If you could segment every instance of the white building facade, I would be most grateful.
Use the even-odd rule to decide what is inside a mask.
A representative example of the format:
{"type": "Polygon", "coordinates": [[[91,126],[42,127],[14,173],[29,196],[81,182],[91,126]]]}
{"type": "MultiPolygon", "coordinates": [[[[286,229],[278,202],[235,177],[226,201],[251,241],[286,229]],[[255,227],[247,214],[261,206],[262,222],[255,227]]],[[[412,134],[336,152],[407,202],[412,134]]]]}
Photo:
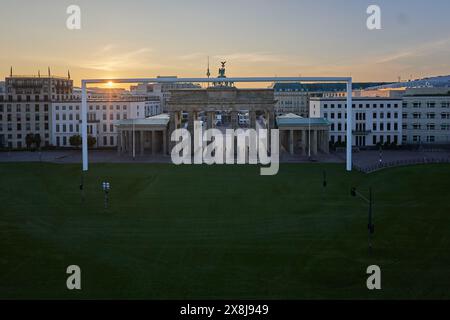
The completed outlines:
{"type": "MultiPolygon", "coordinates": [[[[106,98],[91,98],[88,102],[88,134],[96,138],[96,143],[95,147],[102,148],[114,147],[117,146],[117,130],[114,124],[118,121],[129,119],[141,119],[159,114],[161,113],[159,100],[151,100],[146,97],[124,95],[111,100],[106,98]]],[[[72,136],[81,134],[81,99],[75,101],[57,102],[52,104],[52,145],[59,147],[71,147],[70,138],[72,136]]]]}
{"type": "Polygon", "coordinates": [[[308,103],[309,101],[309,96],[307,91],[303,87],[300,83],[277,83],[273,85],[275,100],[276,100],[275,109],[276,115],[279,116],[285,114],[293,114],[304,117],[308,117],[309,107],[308,103]]]}
{"type": "Polygon", "coordinates": [[[408,89],[403,98],[403,143],[416,145],[419,144],[427,144],[446,145],[450,144],[450,88],[420,88],[416,89],[408,89]]]}
{"type": "MultiPolygon", "coordinates": [[[[402,142],[402,99],[380,98],[354,98],[353,100],[352,110],[353,124],[353,146],[362,147],[372,147],[379,144],[400,145],[402,142]]],[[[311,118],[325,118],[331,123],[330,130],[330,143],[345,143],[347,126],[346,122],[347,116],[347,106],[345,98],[311,98],[310,103],[310,114],[311,118]]]]}
{"type": "Polygon", "coordinates": [[[11,75],[5,79],[3,94],[0,94],[0,148],[22,149],[27,147],[27,136],[33,136],[35,141],[39,140],[39,147],[48,147],[51,143],[51,118],[51,103],[55,101],[67,101],[73,98],[73,81],[69,78],[52,76],[49,69],[49,74],[45,77],[29,75],[29,76],[11,75]]]}

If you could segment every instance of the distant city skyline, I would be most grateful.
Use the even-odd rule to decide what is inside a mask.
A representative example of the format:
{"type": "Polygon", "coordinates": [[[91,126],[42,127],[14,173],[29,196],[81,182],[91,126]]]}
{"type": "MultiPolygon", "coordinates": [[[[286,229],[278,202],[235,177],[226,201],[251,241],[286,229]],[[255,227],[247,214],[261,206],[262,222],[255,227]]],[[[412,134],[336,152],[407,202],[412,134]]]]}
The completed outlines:
{"type": "Polygon", "coordinates": [[[159,75],[175,75],[181,77],[206,77],[207,57],[210,57],[211,76],[216,76],[220,61],[227,60],[227,76],[352,76],[355,81],[392,81],[429,76],[450,74],[450,22],[446,14],[450,11],[450,1],[437,0],[432,3],[415,0],[379,1],[349,0],[344,3],[332,0],[309,1],[293,0],[270,1],[262,0],[243,0],[137,1],[73,0],[49,1],[3,0],[0,18],[2,49],[0,53],[0,79],[9,76],[11,65],[15,74],[47,74],[48,65],[54,75],[65,76],[69,69],[75,85],[79,86],[81,78],[155,77],[159,75]],[[382,30],[369,31],[366,27],[366,8],[372,4],[380,5],[382,12],[382,30]],[[68,30],[65,23],[67,18],[66,9],[71,3],[81,7],[81,30],[68,30]]]}

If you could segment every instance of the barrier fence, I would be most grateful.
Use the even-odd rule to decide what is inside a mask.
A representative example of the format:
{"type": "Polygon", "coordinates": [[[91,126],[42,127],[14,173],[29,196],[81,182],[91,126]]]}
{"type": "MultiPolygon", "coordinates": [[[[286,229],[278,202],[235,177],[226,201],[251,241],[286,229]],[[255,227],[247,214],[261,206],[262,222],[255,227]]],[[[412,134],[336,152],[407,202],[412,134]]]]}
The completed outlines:
{"type": "Polygon", "coordinates": [[[354,169],[366,174],[371,173],[382,170],[388,168],[403,166],[415,165],[428,164],[433,164],[450,163],[450,157],[437,158],[423,157],[425,158],[412,159],[402,160],[388,161],[376,164],[377,165],[359,166],[354,164],[353,167],[354,169]]]}

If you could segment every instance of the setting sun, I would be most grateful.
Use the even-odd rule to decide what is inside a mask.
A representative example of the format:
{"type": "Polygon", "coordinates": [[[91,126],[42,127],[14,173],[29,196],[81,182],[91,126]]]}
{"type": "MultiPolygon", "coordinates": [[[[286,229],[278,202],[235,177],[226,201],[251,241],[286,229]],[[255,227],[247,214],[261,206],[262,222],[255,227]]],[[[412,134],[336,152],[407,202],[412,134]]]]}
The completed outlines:
{"type": "Polygon", "coordinates": [[[115,84],[111,81],[110,81],[106,83],[106,86],[110,88],[112,88],[114,85],[115,84]]]}

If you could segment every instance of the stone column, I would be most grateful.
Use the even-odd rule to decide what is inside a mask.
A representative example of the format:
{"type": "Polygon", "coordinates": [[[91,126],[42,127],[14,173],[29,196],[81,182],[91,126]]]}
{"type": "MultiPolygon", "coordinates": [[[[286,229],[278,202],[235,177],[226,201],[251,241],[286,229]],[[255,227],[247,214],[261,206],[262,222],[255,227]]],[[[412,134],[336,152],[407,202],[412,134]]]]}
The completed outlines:
{"type": "Polygon", "coordinates": [[[251,128],[256,129],[256,111],[249,111],[250,127],[251,128]]]}
{"type": "Polygon", "coordinates": [[[140,133],[140,149],[141,155],[144,155],[144,130],[141,130],[140,133]]]}
{"type": "Polygon", "coordinates": [[[151,146],[152,144],[151,149],[152,155],[155,155],[156,153],[156,132],[157,131],[153,130],[151,132],[151,146]]]}
{"type": "Polygon", "coordinates": [[[294,155],[294,132],[293,130],[289,130],[289,146],[290,154],[293,155],[294,155]]]}
{"type": "Polygon", "coordinates": [[[170,112],[169,113],[169,132],[168,130],[169,142],[169,143],[172,148],[175,144],[175,142],[172,142],[170,139],[171,134],[177,129],[177,112],[172,111],[170,112]]]}
{"type": "Polygon", "coordinates": [[[207,114],[207,127],[208,129],[216,127],[215,126],[215,111],[208,111],[207,114]]]}
{"type": "Polygon", "coordinates": [[[119,156],[121,153],[121,132],[122,131],[118,130],[117,139],[117,150],[119,156]]]}
{"type": "Polygon", "coordinates": [[[177,125],[176,120],[177,122],[176,116],[176,112],[171,111],[170,113],[169,111],[169,129],[170,133],[174,131],[177,127],[177,125]]]}
{"type": "Polygon", "coordinates": [[[197,120],[198,113],[195,111],[190,111],[188,114],[188,131],[190,132],[191,138],[191,153],[193,153],[195,152],[194,147],[195,143],[194,145],[194,121],[198,121],[197,120]]]}
{"type": "Polygon", "coordinates": [[[315,129],[313,130],[312,143],[312,153],[313,155],[317,155],[317,143],[318,145],[317,138],[317,130],[315,129]]]}
{"type": "Polygon", "coordinates": [[[319,146],[320,151],[325,152],[324,136],[324,132],[323,130],[319,130],[319,142],[320,148],[319,146]]]}
{"type": "Polygon", "coordinates": [[[301,130],[301,135],[302,151],[302,155],[305,156],[306,156],[307,153],[306,148],[307,144],[306,137],[306,130],[302,129],[304,130],[301,130]]]}
{"type": "Polygon", "coordinates": [[[326,140],[326,135],[324,130],[322,130],[321,133],[322,149],[322,150],[325,154],[327,152],[326,149],[327,149],[326,147],[328,143],[326,140]]]}
{"type": "Polygon", "coordinates": [[[231,111],[231,125],[233,129],[237,129],[239,127],[238,122],[238,112],[236,111],[231,111]]]}
{"type": "Polygon", "coordinates": [[[197,121],[198,119],[198,112],[196,111],[190,111],[188,114],[188,129],[191,134],[192,139],[194,135],[194,121],[197,121]]]}
{"type": "Polygon", "coordinates": [[[166,155],[167,155],[167,131],[166,129],[162,131],[163,139],[163,154],[166,155]]]}
{"type": "Polygon", "coordinates": [[[270,111],[266,111],[265,113],[265,117],[266,121],[267,122],[266,127],[268,130],[276,128],[275,127],[275,113],[270,111]]]}
{"type": "Polygon", "coordinates": [[[268,144],[268,148],[270,151],[271,147],[271,129],[275,129],[275,113],[270,111],[266,111],[265,115],[266,115],[267,124],[268,144]]]}
{"type": "Polygon", "coordinates": [[[132,132],[133,134],[132,130],[128,130],[127,132],[128,140],[128,151],[129,155],[132,155],[133,146],[132,145],[133,141],[132,132]]]}

